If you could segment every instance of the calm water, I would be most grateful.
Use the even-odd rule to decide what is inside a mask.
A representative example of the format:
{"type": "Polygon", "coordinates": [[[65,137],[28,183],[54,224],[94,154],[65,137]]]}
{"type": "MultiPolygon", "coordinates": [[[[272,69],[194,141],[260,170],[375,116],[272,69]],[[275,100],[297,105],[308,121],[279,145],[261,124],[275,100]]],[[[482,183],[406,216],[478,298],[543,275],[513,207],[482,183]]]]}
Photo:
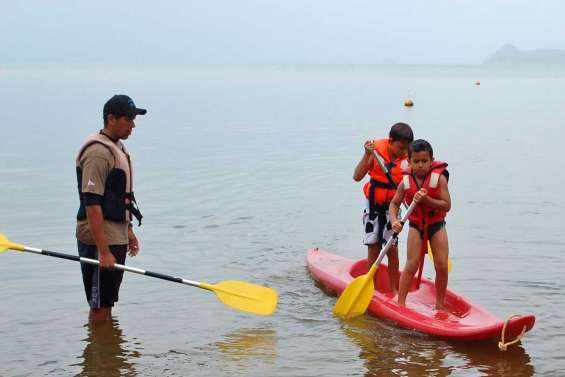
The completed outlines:
{"type": "MultiPolygon", "coordinates": [[[[148,108],[148,115],[140,119],[128,144],[135,160],[138,198],[146,219],[138,232],[143,250],[127,264],[206,282],[237,279],[275,287],[281,296],[275,316],[257,317],[228,309],[209,292],[136,275],[126,275],[114,321],[89,328],[78,265],[74,262],[7,251],[0,256],[0,376],[390,376],[491,376],[565,375],[564,287],[563,190],[565,179],[559,170],[563,162],[565,67],[510,68],[410,66],[306,66],[194,67],[131,68],[87,67],[0,67],[0,128],[2,144],[0,151],[0,231],[13,241],[40,248],[75,253],[74,221],[77,205],[74,171],[74,155],[85,136],[101,127],[101,109],[104,101],[117,91],[130,94],[139,106],[148,108]],[[315,246],[354,258],[364,257],[366,250],[361,244],[361,185],[350,179],[365,139],[383,136],[397,120],[410,123],[418,137],[431,140],[438,158],[450,162],[453,207],[447,221],[453,267],[449,286],[500,316],[531,312],[538,318],[535,326],[522,343],[501,354],[494,343],[457,343],[431,338],[368,316],[347,323],[331,317],[334,299],[315,286],[304,265],[305,250],[315,246]],[[415,107],[408,110],[401,105],[406,98],[414,99],[415,107]]],[[[425,275],[434,276],[429,263],[425,275]]]]}

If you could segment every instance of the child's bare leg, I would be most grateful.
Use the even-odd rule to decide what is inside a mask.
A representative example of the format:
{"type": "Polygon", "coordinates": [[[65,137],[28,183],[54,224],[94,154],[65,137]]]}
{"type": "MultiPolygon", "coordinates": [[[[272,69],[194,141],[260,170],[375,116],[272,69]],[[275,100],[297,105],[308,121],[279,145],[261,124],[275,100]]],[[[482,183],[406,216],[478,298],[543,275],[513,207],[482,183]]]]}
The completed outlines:
{"type": "Polygon", "coordinates": [[[436,273],[435,275],[436,295],[436,310],[443,310],[444,308],[445,295],[448,282],[448,257],[449,253],[447,233],[445,227],[436,232],[430,242],[434,257],[434,265],[436,273]]]}
{"type": "Polygon", "coordinates": [[[368,270],[376,260],[381,250],[381,248],[379,244],[371,244],[373,245],[368,245],[368,258],[367,256],[368,264],[368,270]]]}
{"type": "Polygon", "coordinates": [[[400,277],[398,296],[398,302],[400,306],[405,306],[406,297],[413,277],[418,269],[421,256],[421,247],[422,241],[420,233],[417,229],[410,227],[407,240],[407,259],[404,268],[400,277]]]}
{"type": "Polygon", "coordinates": [[[388,268],[389,282],[392,293],[393,291],[396,295],[398,293],[399,275],[399,263],[398,250],[397,246],[394,245],[389,248],[387,255],[388,261],[388,268]]]}

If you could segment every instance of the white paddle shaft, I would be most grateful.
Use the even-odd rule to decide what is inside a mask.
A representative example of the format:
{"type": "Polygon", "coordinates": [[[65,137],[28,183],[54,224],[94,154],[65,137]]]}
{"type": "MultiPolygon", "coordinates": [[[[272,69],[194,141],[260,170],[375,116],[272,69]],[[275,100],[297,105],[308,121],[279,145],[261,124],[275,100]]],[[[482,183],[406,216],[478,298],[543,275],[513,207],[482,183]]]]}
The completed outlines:
{"type": "MultiPolygon", "coordinates": [[[[394,233],[393,236],[390,237],[385,246],[381,251],[378,257],[374,263],[378,265],[382,260],[387,253],[389,248],[391,247],[394,241],[398,237],[398,233],[394,233]]],[[[408,219],[412,211],[413,211],[417,204],[414,200],[406,211],[404,215],[402,216],[401,223],[404,224],[408,219]]]]}

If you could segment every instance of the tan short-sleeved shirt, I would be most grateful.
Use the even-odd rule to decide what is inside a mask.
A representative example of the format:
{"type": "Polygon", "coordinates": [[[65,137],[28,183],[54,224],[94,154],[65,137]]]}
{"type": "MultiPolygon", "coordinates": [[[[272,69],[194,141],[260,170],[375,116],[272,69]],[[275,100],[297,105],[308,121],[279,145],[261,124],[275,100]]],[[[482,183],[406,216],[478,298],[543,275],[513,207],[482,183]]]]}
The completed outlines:
{"type": "MultiPolygon", "coordinates": [[[[103,195],[105,190],[106,179],[111,171],[114,167],[114,157],[111,151],[105,146],[99,143],[94,143],[86,148],[81,157],[79,164],[82,169],[82,183],[81,192],[103,195]]],[[[128,243],[128,222],[123,223],[104,220],[103,229],[109,245],[122,245],[128,243]]],[[[86,244],[94,245],[95,241],[90,231],[87,220],[77,220],[76,235],[77,239],[86,244]]]]}

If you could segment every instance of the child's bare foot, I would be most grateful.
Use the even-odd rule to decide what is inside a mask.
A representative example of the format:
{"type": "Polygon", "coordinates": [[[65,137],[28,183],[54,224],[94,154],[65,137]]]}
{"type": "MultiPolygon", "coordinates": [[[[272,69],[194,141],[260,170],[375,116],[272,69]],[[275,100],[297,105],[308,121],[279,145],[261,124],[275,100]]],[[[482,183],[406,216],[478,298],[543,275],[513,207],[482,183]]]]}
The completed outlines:
{"type": "Polygon", "coordinates": [[[448,319],[449,315],[449,314],[447,311],[443,310],[437,310],[435,314],[434,313],[434,318],[440,320],[444,320],[448,319]]]}
{"type": "Polygon", "coordinates": [[[443,304],[439,304],[437,302],[435,308],[436,312],[434,316],[437,319],[444,320],[448,318],[450,313],[449,312],[445,307],[443,304]]]}

